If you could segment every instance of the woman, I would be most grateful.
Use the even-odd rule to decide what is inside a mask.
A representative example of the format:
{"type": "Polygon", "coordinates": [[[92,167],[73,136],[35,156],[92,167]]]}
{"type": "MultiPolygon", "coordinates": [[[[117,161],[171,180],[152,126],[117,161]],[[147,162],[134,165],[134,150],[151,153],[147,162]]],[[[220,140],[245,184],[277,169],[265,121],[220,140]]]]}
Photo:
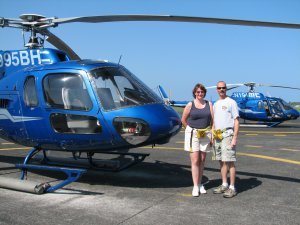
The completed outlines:
{"type": "Polygon", "coordinates": [[[192,178],[194,186],[192,192],[192,196],[197,197],[199,196],[199,193],[203,194],[207,193],[204,187],[201,183],[206,155],[211,142],[212,144],[211,129],[213,121],[213,110],[212,103],[205,100],[204,98],[206,95],[206,89],[203,84],[197,83],[194,88],[192,92],[194,100],[188,103],[185,108],[182,115],[182,123],[185,128],[185,139],[184,150],[190,152],[191,166],[192,178]]]}

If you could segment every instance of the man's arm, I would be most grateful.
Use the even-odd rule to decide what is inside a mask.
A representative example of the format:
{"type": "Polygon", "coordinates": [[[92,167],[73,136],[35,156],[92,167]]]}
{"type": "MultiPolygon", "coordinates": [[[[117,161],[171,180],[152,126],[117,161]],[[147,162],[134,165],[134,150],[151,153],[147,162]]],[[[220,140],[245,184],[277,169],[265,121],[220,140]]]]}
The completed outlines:
{"type": "Polygon", "coordinates": [[[234,132],[231,144],[232,148],[234,145],[235,147],[237,143],[237,139],[239,130],[239,117],[236,117],[234,120],[234,132]]]}

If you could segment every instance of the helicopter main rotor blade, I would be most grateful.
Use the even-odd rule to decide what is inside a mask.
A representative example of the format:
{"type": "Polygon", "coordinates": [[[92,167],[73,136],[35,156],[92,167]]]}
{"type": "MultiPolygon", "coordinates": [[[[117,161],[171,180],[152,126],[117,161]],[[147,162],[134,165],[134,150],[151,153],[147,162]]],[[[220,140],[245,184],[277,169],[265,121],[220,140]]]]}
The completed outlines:
{"type": "Polygon", "coordinates": [[[300,29],[300,24],[292,23],[285,23],[265,21],[257,21],[245,20],[231,19],[200,17],[177,16],[173,15],[119,15],[97,16],[70,17],[68,18],[47,18],[43,16],[39,15],[31,14],[25,14],[20,16],[21,20],[19,19],[11,19],[0,17],[0,27],[11,27],[32,29],[37,28],[43,28],[54,27],[60,24],[65,23],[77,22],[96,23],[112,22],[133,21],[157,21],[184,22],[207,23],[213,24],[234,25],[249,26],[268,27],[279,28],[296,29],[300,29]]]}
{"type": "Polygon", "coordinates": [[[241,86],[234,86],[232,87],[227,87],[227,91],[240,87],[241,86]]]}
{"type": "MultiPolygon", "coordinates": [[[[230,90],[241,86],[245,86],[249,87],[251,91],[254,91],[254,87],[259,87],[257,86],[261,87],[264,86],[268,87],[283,88],[289,89],[300,90],[300,88],[285,86],[275,85],[265,84],[261,84],[253,82],[247,82],[249,83],[244,83],[230,84],[226,84],[227,88],[227,90],[230,90]]],[[[216,88],[218,86],[208,86],[210,87],[205,87],[208,89],[216,88]]]]}
{"type": "Polygon", "coordinates": [[[199,17],[176,16],[170,15],[111,15],[109,16],[95,16],[79,17],[61,18],[57,18],[51,19],[51,22],[57,25],[64,23],[78,22],[95,23],[111,22],[134,21],[162,21],[185,22],[206,23],[218,24],[231,25],[253,26],[266,27],[285,28],[294,29],[300,29],[300,24],[288,23],[268,22],[244,20],[215,18],[199,17]]]}
{"type": "Polygon", "coordinates": [[[250,88],[259,87],[264,87],[262,86],[268,87],[283,88],[289,89],[300,90],[300,88],[285,86],[278,85],[264,84],[257,83],[253,82],[248,82],[250,83],[244,83],[244,85],[250,87],[250,88]]]}
{"type": "Polygon", "coordinates": [[[46,35],[47,37],[47,39],[46,40],[58,49],[63,51],[67,53],[71,60],[79,60],[81,59],[67,44],[55,35],[48,30],[46,29],[42,29],[38,31],[43,35],[46,35]]]}
{"type": "Polygon", "coordinates": [[[273,85],[261,84],[260,86],[274,87],[277,88],[284,88],[289,89],[300,90],[300,88],[291,87],[285,86],[273,85]]]}
{"type": "MultiPolygon", "coordinates": [[[[244,84],[226,84],[227,90],[229,90],[242,86],[244,86],[244,84]]],[[[214,86],[211,86],[205,88],[207,89],[217,88],[217,87],[215,84],[214,86]]]]}

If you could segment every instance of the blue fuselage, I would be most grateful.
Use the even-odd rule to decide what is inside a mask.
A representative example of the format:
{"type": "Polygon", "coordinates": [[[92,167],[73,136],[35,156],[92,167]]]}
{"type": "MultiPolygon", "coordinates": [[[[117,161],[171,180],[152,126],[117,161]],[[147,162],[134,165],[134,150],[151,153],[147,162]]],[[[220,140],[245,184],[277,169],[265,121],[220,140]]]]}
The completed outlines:
{"type": "Polygon", "coordinates": [[[163,101],[136,77],[122,66],[112,63],[86,60],[76,61],[69,61],[67,56],[61,52],[50,49],[43,49],[44,53],[39,55],[36,51],[43,50],[29,50],[5,52],[1,52],[0,70],[2,78],[0,82],[0,136],[23,145],[46,149],[80,151],[126,149],[138,146],[160,143],[165,143],[181,129],[180,116],[169,106],[165,105],[163,101]]]}

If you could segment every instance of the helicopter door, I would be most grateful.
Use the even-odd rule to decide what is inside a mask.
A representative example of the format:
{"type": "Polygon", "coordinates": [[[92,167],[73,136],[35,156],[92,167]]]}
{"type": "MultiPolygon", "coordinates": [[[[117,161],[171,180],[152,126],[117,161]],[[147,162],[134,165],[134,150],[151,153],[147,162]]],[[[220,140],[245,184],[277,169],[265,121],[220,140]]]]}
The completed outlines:
{"type": "Polygon", "coordinates": [[[28,135],[30,141],[35,143],[36,142],[41,143],[46,141],[49,140],[49,129],[46,121],[46,117],[44,115],[43,110],[39,101],[38,96],[38,92],[36,84],[36,80],[35,76],[31,75],[30,75],[25,79],[24,86],[23,97],[23,101],[22,101],[24,105],[23,110],[24,121],[26,126],[26,128],[28,135]]]}
{"type": "Polygon", "coordinates": [[[283,109],[280,104],[278,100],[274,99],[270,99],[269,101],[271,116],[274,118],[283,118],[284,116],[283,109]]]}
{"type": "Polygon", "coordinates": [[[17,142],[22,144],[23,142],[27,137],[26,131],[24,125],[21,107],[20,102],[20,96],[18,91],[1,91],[0,96],[0,132],[1,136],[13,141],[17,142]]]}
{"type": "Polygon", "coordinates": [[[263,100],[263,105],[265,110],[268,117],[272,115],[271,114],[268,102],[265,100],[263,100]]]}
{"type": "Polygon", "coordinates": [[[45,110],[49,119],[52,138],[59,140],[63,137],[66,143],[78,146],[82,149],[90,147],[91,143],[96,147],[97,144],[104,148],[106,146],[110,146],[112,137],[101,113],[98,106],[89,81],[83,71],[71,70],[61,70],[60,72],[52,73],[47,73],[45,70],[45,76],[42,83],[45,101],[45,110]],[[78,135],[76,140],[73,135],[78,135]]]}

